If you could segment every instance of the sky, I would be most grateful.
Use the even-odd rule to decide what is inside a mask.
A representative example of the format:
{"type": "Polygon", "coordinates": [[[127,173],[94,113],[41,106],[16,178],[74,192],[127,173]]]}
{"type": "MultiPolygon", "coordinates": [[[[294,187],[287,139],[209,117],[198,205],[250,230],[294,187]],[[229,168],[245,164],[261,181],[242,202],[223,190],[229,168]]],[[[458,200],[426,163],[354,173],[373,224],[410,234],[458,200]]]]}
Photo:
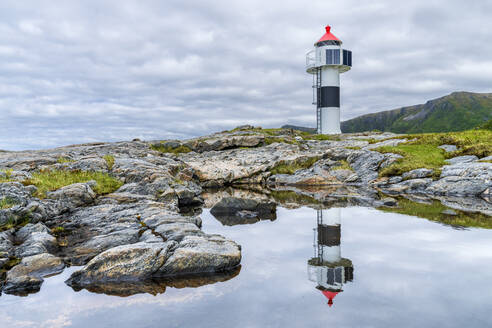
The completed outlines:
{"type": "Polygon", "coordinates": [[[343,120],[368,113],[422,103],[455,91],[492,92],[492,4],[491,0],[457,1],[363,1],[217,0],[211,1],[95,0],[73,1],[51,0],[1,0],[0,5],[0,150],[38,149],[77,143],[139,139],[146,140],[188,138],[247,124],[266,127],[279,127],[285,124],[315,126],[315,109],[312,103],[312,77],[305,72],[305,54],[324,33],[324,25],[332,25],[332,33],[343,41],[343,47],[353,51],[353,69],[341,76],[341,115],[343,120]]]}

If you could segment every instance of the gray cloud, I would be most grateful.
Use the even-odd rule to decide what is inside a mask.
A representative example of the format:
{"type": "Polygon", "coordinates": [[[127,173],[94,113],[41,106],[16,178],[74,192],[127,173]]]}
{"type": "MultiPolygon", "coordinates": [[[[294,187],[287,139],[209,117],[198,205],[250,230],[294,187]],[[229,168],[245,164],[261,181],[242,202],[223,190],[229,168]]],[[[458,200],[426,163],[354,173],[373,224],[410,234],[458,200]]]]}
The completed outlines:
{"type": "Polygon", "coordinates": [[[324,24],[331,23],[334,32],[354,54],[354,69],[342,76],[342,117],[346,119],[365,113],[419,103],[458,90],[490,92],[492,69],[489,14],[492,8],[489,1],[475,1],[471,4],[457,1],[414,1],[410,2],[378,1],[363,3],[356,1],[241,1],[109,1],[1,1],[0,6],[0,149],[41,148],[79,142],[141,138],[183,138],[229,128],[246,123],[271,127],[289,123],[314,126],[314,109],[311,105],[311,78],[304,70],[304,55],[323,33],[324,24]]]}

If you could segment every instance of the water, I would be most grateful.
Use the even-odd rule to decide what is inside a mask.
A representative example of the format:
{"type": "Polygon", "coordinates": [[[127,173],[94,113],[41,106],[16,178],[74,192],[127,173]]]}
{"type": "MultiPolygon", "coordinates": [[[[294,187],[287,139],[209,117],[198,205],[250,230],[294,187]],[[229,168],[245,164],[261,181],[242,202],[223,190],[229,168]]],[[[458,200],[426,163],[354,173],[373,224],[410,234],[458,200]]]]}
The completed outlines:
{"type": "Polygon", "coordinates": [[[335,245],[322,251],[326,261],[341,254],[345,272],[337,277],[344,281],[340,292],[324,291],[329,296],[334,296],[331,307],[313,274],[314,281],[308,280],[308,261],[316,255],[318,238],[313,229],[317,227],[318,212],[310,208],[290,210],[279,207],[276,221],[263,221],[253,224],[224,226],[206,211],[202,215],[204,231],[225,235],[241,244],[243,257],[240,273],[228,280],[193,288],[166,288],[165,292],[157,295],[143,294],[123,297],[92,293],[85,290],[75,292],[63,283],[75,268],[69,268],[59,275],[47,278],[40,292],[24,297],[0,295],[0,327],[269,327],[492,327],[492,230],[480,229],[458,229],[411,216],[383,212],[368,208],[353,207],[349,208],[323,210],[323,224],[340,220],[341,243],[337,249],[337,240],[329,232],[324,238],[324,243],[335,245]]]}

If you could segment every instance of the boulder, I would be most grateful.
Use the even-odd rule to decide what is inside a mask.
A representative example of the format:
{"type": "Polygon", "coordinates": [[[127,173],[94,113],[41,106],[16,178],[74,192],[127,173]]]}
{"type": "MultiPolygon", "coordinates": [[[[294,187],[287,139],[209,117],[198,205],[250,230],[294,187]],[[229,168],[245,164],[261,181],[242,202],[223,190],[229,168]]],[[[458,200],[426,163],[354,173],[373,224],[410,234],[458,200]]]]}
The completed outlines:
{"type": "Polygon", "coordinates": [[[210,212],[215,217],[222,223],[225,225],[233,225],[238,224],[253,223],[260,220],[276,220],[276,203],[269,201],[263,201],[252,199],[247,199],[230,197],[226,197],[214,205],[210,212]]]}
{"type": "Polygon", "coordinates": [[[477,161],[478,159],[478,157],[474,155],[466,155],[464,156],[460,156],[445,160],[448,163],[452,165],[457,164],[472,162],[477,161]]]}
{"type": "Polygon", "coordinates": [[[61,272],[65,266],[61,259],[50,254],[43,253],[23,258],[21,262],[10,270],[7,274],[6,282],[4,288],[4,292],[14,294],[20,293],[20,294],[38,291],[43,281],[42,277],[61,272]]]}
{"type": "Polygon", "coordinates": [[[192,274],[221,272],[233,269],[238,266],[241,260],[241,255],[240,246],[235,243],[217,235],[211,236],[187,236],[179,243],[178,247],[165,263],[154,275],[157,276],[183,276],[192,274]]]}
{"type": "Polygon", "coordinates": [[[86,183],[78,183],[66,186],[59,189],[55,191],[47,193],[47,198],[58,200],[60,202],[66,207],[72,210],[77,207],[90,204],[94,202],[96,195],[90,186],[94,186],[95,182],[90,182],[86,183]]]}
{"type": "Polygon", "coordinates": [[[382,188],[384,192],[392,194],[407,193],[424,193],[426,189],[432,182],[432,178],[423,178],[421,179],[413,179],[407,180],[394,184],[389,185],[382,188]]]}

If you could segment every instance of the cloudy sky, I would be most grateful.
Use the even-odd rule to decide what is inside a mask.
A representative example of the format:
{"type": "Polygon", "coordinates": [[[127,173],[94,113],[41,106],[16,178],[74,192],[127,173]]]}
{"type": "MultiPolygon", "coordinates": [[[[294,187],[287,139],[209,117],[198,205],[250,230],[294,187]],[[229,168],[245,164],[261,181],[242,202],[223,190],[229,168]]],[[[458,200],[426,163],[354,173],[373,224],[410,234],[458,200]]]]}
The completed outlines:
{"type": "Polygon", "coordinates": [[[0,8],[0,149],[12,150],[42,148],[73,143],[114,140],[184,138],[230,128],[246,123],[268,127],[277,127],[286,123],[315,126],[315,111],[311,103],[311,77],[304,71],[305,54],[322,35],[326,24],[332,25],[332,32],[342,40],[346,48],[353,51],[353,69],[342,76],[342,118],[347,119],[361,114],[416,104],[459,90],[482,92],[492,92],[492,1],[482,1],[330,1],[298,1],[216,0],[212,1],[92,0],[77,1],[37,0],[33,1],[1,0],[0,8]]]}

